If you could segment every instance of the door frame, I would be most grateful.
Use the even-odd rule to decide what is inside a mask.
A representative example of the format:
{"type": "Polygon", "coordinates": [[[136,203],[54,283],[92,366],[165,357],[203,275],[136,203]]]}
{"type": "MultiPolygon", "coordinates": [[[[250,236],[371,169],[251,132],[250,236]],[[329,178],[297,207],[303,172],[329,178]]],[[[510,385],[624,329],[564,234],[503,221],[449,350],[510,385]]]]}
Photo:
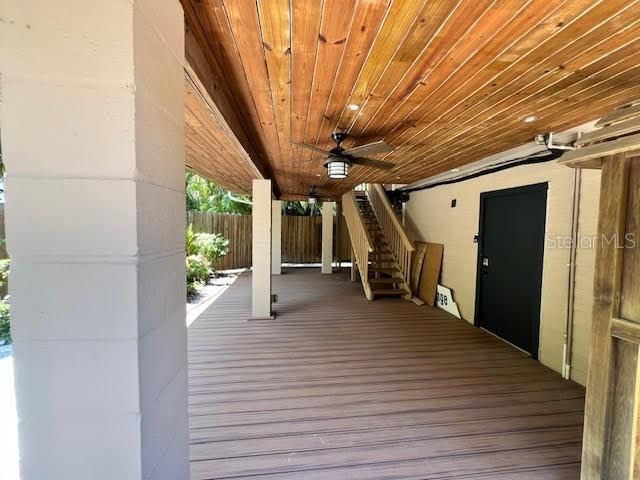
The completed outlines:
{"type": "MultiPolygon", "coordinates": [[[[546,192],[545,202],[544,223],[544,231],[542,255],[539,262],[541,271],[539,290],[540,302],[538,307],[537,326],[537,331],[532,331],[532,352],[529,352],[534,359],[538,359],[541,321],[542,292],[544,257],[545,249],[544,240],[546,237],[547,225],[548,193],[549,181],[539,183],[485,192],[480,193],[478,238],[477,247],[476,282],[474,320],[474,326],[481,328],[486,328],[482,325],[481,318],[481,292],[482,276],[481,272],[482,262],[483,222],[485,211],[485,203],[487,199],[498,197],[524,193],[542,191],[546,192]]],[[[508,340],[498,336],[508,344],[508,340]]]]}

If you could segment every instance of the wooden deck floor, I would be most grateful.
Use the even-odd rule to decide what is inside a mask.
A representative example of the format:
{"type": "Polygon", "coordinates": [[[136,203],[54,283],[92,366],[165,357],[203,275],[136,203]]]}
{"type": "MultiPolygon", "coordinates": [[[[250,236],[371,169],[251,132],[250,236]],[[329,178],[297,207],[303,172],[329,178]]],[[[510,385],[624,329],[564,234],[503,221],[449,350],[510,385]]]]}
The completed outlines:
{"type": "Polygon", "coordinates": [[[395,299],[366,301],[359,285],[348,282],[346,275],[321,276],[318,270],[297,270],[274,279],[274,293],[279,293],[278,318],[273,321],[247,321],[250,310],[250,276],[242,275],[189,329],[191,460],[192,480],[231,478],[276,479],[509,479],[578,479],[579,469],[584,391],[497,339],[438,310],[395,299]]]}

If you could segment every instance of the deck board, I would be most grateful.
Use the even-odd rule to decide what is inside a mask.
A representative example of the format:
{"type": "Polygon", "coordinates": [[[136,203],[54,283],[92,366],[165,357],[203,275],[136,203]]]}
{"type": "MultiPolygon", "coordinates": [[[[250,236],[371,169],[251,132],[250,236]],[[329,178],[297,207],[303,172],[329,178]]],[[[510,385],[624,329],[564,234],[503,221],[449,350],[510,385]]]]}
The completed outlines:
{"type": "Polygon", "coordinates": [[[345,274],[321,275],[317,269],[294,269],[274,279],[273,291],[279,295],[276,320],[250,321],[250,275],[243,275],[189,327],[189,407],[191,442],[190,451],[192,480],[231,478],[277,479],[534,479],[578,479],[585,389],[561,377],[505,343],[441,311],[396,299],[366,300],[358,284],[350,283],[345,274]]]}

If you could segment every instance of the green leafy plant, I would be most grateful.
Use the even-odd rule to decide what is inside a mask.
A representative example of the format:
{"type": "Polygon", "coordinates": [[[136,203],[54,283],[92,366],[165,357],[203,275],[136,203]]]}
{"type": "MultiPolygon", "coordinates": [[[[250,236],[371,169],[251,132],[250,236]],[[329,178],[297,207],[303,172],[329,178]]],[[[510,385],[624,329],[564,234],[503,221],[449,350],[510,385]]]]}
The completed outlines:
{"type": "Polygon", "coordinates": [[[321,214],[321,203],[311,203],[304,201],[282,201],[282,214],[290,216],[312,216],[321,214]]]}
{"type": "Polygon", "coordinates": [[[225,239],[222,235],[213,233],[198,233],[196,236],[195,243],[197,248],[197,252],[201,255],[213,266],[218,259],[229,252],[229,240],[225,239]]]}
{"type": "Polygon", "coordinates": [[[10,330],[10,307],[7,301],[7,297],[3,298],[5,299],[0,300],[0,345],[7,345],[12,342],[10,330]]]}
{"type": "Polygon", "coordinates": [[[198,253],[197,234],[193,232],[193,228],[191,224],[186,228],[185,243],[186,255],[194,255],[198,253]]]}
{"type": "MultiPolygon", "coordinates": [[[[12,342],[10,330],[10,313],[9,296],[6,296],[0,300],[0,345],[7,345],[12,342]]],[[[8,279],[10,264],[9,259],[0,260],[0,288],[5,289],[8,279]]]]}
{"type": "Polygon", "coordinates": [[[187,292],[188,297],[195,295],[202,286],[206,284],[211,273],[209,262],[201,255],[191,255],[186,258],[186,270],[187,292]]]}
{"type": "Polygon", "coordinates": [[[251,214],[252,208],[251,197],[246,195],[239,195],[228,191],[207,179],[198,175],[192,171],[187,171],[185,175],[186,209],[205,212],[220,213],[243,214],[251,214]]]}

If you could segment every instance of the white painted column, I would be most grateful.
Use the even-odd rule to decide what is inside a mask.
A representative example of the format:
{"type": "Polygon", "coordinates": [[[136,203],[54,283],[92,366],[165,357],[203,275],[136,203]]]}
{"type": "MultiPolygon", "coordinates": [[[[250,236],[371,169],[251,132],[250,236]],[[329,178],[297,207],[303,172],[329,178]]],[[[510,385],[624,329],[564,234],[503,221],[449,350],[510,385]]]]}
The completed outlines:
{"type": "Polygon", "coordinates": [[[7,244],[12,263],[10,284],[22,479],[79,480],[185,480],[189,479],[185,308],[184,211],[184,49],[183,12],[178,0],[89,1],[4,0],[0,36],[2,149],[7,168],[6,197],[7,244]]]}
{"type": "Polygon", "coordinates": [[[322,265],[321,272],[324,274],[332,274],[333,249],[333,234],[334,212],[334,208],[335,202],[323,202],[322,209],[322,265]]]}
{"type": "Polygon", "coordinates": [[[272,189],[271,180],[253,180],[252,191],[253,204],[252,215],[252,319],[264,319],[271,318],[271,288],[272,218],[272,189]]]}
{"type": "Polygon", "coordinates": [[[272,275],[281,275],[282,255],[281,247],[282,227],[282,201],[273,200],[272,203],[272,275]]]}

